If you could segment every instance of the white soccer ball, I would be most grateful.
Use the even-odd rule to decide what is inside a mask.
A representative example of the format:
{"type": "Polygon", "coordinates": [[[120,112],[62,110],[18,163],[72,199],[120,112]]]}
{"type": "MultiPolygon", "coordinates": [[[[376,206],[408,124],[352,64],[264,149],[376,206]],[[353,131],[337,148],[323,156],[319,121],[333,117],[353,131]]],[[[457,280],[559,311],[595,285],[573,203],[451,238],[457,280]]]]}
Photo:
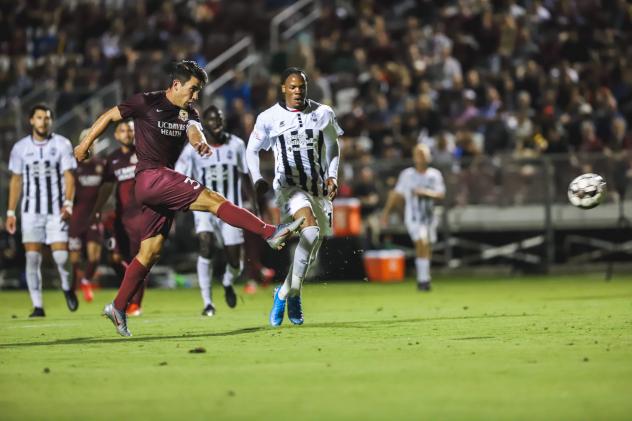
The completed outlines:
{"type": "Polygon", "coordinates": [[[579,176],[572,180],[568,188],[568,198],[572,205],[584,209],[590,209],[599,205],[604,199],[606,195],[606,182],[600,175],[592,173],[587,173],[579,176]]]}

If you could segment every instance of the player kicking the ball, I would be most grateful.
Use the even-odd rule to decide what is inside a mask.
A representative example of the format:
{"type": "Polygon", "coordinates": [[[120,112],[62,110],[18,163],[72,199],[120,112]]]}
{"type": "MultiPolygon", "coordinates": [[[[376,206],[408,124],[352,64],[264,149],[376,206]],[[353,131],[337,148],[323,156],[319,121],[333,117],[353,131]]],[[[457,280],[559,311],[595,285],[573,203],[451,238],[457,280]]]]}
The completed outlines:
{"type": "Polygon", "coordinates": [[[137,94],[102,114],[92,126],[89,133],[75,149],[75,157],[81,161],[87,159],[89,149],[96,138],[101,135],[110,123],[129,118],[134,120],[137,160],[135,181],[135,196],[143,211],[139,219],[142,230],[140,250],[127,268],[123,281],[113,302],[105,306],[103,314],[112,321],[121,336],[132,336],[127,326],[126,311],[128,304],[152,267],[158,260],[176,212],[189,210],[210,212],[231,225],[257,233],[265,239],[272,248],[281,248],[292,234],[298,230],[303,220],[277,226],[267,224],[248,211],[235,205],[219,194],[205,187],[200,182],[172,170],[187,140],[202,157],[213,153],[204,136],[197,112],[192,105],[198,98],[199,92],[208,80],[207,73],[193,61],[179,61],[173,65],[170,74],[171,83],[168,90],[137,94]]]}

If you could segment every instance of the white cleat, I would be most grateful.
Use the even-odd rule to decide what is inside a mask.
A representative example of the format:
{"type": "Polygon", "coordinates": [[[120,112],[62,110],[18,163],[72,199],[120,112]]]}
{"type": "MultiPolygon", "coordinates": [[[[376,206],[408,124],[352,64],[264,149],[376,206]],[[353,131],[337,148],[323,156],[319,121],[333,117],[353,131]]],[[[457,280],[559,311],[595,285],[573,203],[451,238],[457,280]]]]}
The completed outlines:
{"type": "Polygon", "coordinates": [[[275,231],[266,241],[270,247],[274,249],[279,250],[283,248],[286,242],[294,233],[298,231],[300,227],[303,223],[305,219],[304,217],[301,217],[296,220],[288,223],[283,223],[278,225],[275,231]]]}

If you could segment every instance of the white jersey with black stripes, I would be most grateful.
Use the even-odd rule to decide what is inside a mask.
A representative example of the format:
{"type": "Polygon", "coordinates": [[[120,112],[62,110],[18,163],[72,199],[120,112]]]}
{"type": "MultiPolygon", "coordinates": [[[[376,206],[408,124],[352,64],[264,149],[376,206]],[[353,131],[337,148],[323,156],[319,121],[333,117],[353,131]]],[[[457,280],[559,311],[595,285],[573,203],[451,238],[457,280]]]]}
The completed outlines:
{"type": "Polygon", "coordinates": [[[242,139],[232,134],[228,134],[229,138],[225,144],[219,145],[213,145],[213,154],[209,156],[200,156],[189,143],[185,146],[175,166],[175,170],[196,180],[212,190],[219,193],[232,202],[239,206],[243,206],[242,191],[242,174],[247,174],[247,169],[245,155],[245,144],[242,139]]]}
{"type": "Polygon", "coordinates": [[[22,176],[22,201],[21,206],[22,214],[43,215],[59,215],[65,196],[65,185],[63,175],[66,170],[74,170],[77,166],[73,153],[71,142],[63,136],[53,133],[44,140],[40,141],[36,140],[30,135],[19,140],[13,147],[10,155],[9,168],[11,172],[22,176]]]}
{"type": "Polygon", "coordinates": [[[425,172],[419,172],[413,167],[409,167],[401,172],[394,190],[405,198],[405,211],[404,213],[406,225],[415,224],[430,225],[434,223],[434,199],[416,194],[417,189],[422,188],[430,190],[437,193],[445,193],[445,187],[444,180],[440,171],[432,167],[427,168],[425,172]]]}
{"type": "Polygon", "coordinates": [[[289,109],[278,103],[264,111],[258,116],[247,146],[247,155],[248,167],[254,183],[262,178],[259,163],[259,151],[273,149],[275,157],[275,175],[273,185],[275,190],[297,187],[316,197],[322,197],[326,189],[324,183],[328,177],[337,177],[339,157],[338,137],[344,133],[337,123],[334,112],[331,107],[307,99],[307,106],[301,110],[289,109]]]}

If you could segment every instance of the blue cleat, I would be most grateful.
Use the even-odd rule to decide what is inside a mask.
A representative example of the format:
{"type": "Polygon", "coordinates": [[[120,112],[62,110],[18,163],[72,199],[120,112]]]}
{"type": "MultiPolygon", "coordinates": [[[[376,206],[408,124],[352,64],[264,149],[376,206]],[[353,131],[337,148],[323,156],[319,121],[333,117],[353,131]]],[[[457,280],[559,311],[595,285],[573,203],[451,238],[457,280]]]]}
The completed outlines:
{"type": "Polygon", "coordinates": [[[274,299],[272,308],[270,314],[269,319],[271,326],[277,327],[281,325],[283,321],[285,309],[286,304],[287,300],[283,300],[279,298],[278,294],[281,287],[277,287],[274,291],[274,299]]]}
{"type": "Polygon", "coordinates": [[[294,297],[287,297],[287,316],[293,324],[298,325],[303,325],[303,306],[301,303],[301,297],[302,296],[298,295],[294,297]]]}
{"type": "Polygon", "coordinates": [[[301,300],[301,296],[298,295],[293,297],[289,296],[287,298],[287,305],[288,317],[291,322],[295,325],[302,325],[304,322],[301,300]]]}

